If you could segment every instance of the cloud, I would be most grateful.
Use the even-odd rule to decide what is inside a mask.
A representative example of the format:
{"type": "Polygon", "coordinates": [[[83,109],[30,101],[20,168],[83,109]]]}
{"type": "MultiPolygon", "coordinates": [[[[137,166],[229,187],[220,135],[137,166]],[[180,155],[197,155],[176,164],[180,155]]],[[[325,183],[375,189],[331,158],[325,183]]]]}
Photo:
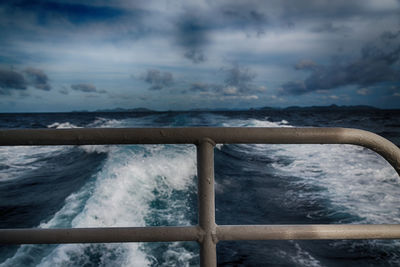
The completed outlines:
{"type": "Polygon", "coordinates": [[[361,56],[355,59],[344,62],[335,61],[329,65],[323,65],[313,64],[312,61],[303,61],[296,64],[295,69],[309,71],[309,76],[303,81],[291,81],[282,85],[281,93],[285,94],[300,95],[319,90],[330,90],[340,87],[352,85],[360,87],[367,87],[381,83],[388,82],[400,82],[400,71],[393,66],[400,60],[400,45],[398,41],[400,34],[395,35],[385,34],[384,38],[386,43],[383,47],[381,43],[370,43],[364,46],[361,51],[361,56]]]}
{"type": "Polygon", "coordinates": [[[66,95],[70,94],[69,93],[68,88],[64,86],[62,86],[62,87],[59,91],[59,93],[66,95]]]}
{"type": "Polygon", "coordinates": [[[22,52],[14,48],[16,44],[36,45],[34,44],[47,45],[49,49],[54,49],[53,46],[68,44],[72,42],[91,43],[102,41],[123,41],[129,39],[136,39],[143,36],[150,32],[147,20],[151,12],[141,8],[139,3],[131,3],[127,4],[122,1],[93,1],[82,3],[79,1],[55,0],[33,0],[27,1],[12,0],[8,1],[0,1],[0,25],[1,31],[0,48],[6,52],[1,56],[6,56],[6,59],[15,59],[10,63],[17,63],[15,58],[19,59],[22,58],[21,62],[26,62],[27,58],[23,55],[27,54],[34,59],[39,56],[33,52],[31,54],[27,51],[21,55],[15,52],[22,52]],[[11,55],[9,51],[13,51],[11,55]]]}
{"type": "Polygon", "coordinates": [[[38,17],[40,24],[50,24],[56,20],[61,21],[68,21],[71,23],[79,25],[92,22],[101,22],[107,20],[111,20],[123,16],[125,13],[123,9],[107,6],[98,5],[94,4],[92,5],[79,3],[46,1],[20,1],[10,5],[10,9],[24,11],[34,12],[38,17]]]}
{"type": "Polygon", "coordinates": [[[228,25],[233,25],[236,27],[247,30],[256,30],[257,35],[261,35],[265,33],[265,29],[269,22],[268,16],[264,13],[258,10],[257,11],[257,6],[247,5],[249,4],[235,3],[232,7],[231,4],[222,7],[222,11],[221,12],[223,16],[222,19],[227,22],[228,25]]]}
{"type": "Polygon", "coordinates": [[[245,4],[226,2],[222,1],[222,4],[216,4],[205,5],[200,8],[195,6],[188,7],[174,24],[175,26],[175,38],[178,45],[183,48],[185,57],[195,63],[199,63],[207,61],[206,50],[212,43],[212,35],[221,31],[230,30],[243,30],[247,33],[255,31],[258,36],[265,33],[265,26],[268,25],[268,18],[266,14],[258,10],[261,3],[254,5],[246,2],[245,4]]]}
{"type": "Polygon", "coordinates": [[[169,87],[174,83],[174,79],[172,73],[168,72],[162,72],[158,70],[154,69],[148,69],[146,73],[141,76],[140,79],[144,80],[144,81],[152,86],[148,89],[151,90],[160,90],[166,87],[169,87]]]}
{"type": "Polygon", "coordinates": [[[333,24],[333,23],[329,21],[330,22],[324,22],[321,24],[316,26],[311,29],[313,32],[320,33],[325,33],[323,32],[332,33],[346,33],[351,31],[351,28],[344,26],[337,26],[333,24]]]}
{"type": "Polygon", "coordinates": [[[184,54],[184,56],[189,59],[194,63],[198,63],[203,62],[206,60],[206,55],[205,57],[204,53],[202,49],[192,48],[191,48],[189,49],[184,54]]]}
{"type": "MultiPolygon", "coordinates": [[[[325,90],[333,94],[331,89],[352,83],[358,86],[353,93],[362,88],[369,88],[367,79],[353,78],[346,74],[348,68],[356,78],[358,68],[363,74],[368,67],[360,67],[355,63],[369,63],[360,55],[354,55],[366,41],[380,33],[382,28],[389,30],[398,25],[399,9],[386,7],[393,0],[379,2],[358,0],[351,1],[305,0],[292,1],[286,0],[263,1],[259,0],[239,1],[224,0],[218,1],[174,1],[162,4],[151,1],[111,1],[98,0],[86,2],[59,0],[11,0],[0,3],[0,23],[3,27],[0,42],[0,58],[17,66],[36,66],[32,62],[40,62],[41,66],[57,71],[58,75],[54,77],[48,72],[50,80],[35,85],[24,71],[16,71],[24,76],[26,87],[32,84],[28,92],[38,89],[47,89],[46,85],[52,85],[54,91],[60,90],[60,85],[69,80],[68,89],[57,96],[68,92],[78,94],[78,90],[71,89],[69,85],[83,81],[77,76],[80,71],[87,81],[101,87],[99,71],[107,75],[108,82],[118,79],[132,67],[144,72],[149,68],[158,69],[159,73],[141,81],[143,86],[152,90],[151,95],[180,90],[186,85],[187,92],[193,94],[208,93],[226,97],[243,96],[263,96],[266,89],[260,86],[258,79],[268,80],[273,84],[280,80],[289,81],[281,89],[288,94],[303,94],[325,90]],[[242,62],[257,71],[261,77],[243,67],[230,67],[216,73],[221,76],[216,79],[212,72],[224,62],[242,62]],[[302,77],[301,81],[286,78],[291,72],[285,72],[282,66],[288,62],[296,63],[297,77],[302,77]],[[338,51],[339,45],[342,49],[340,53],[345,60],[328,63],[327,58],[338,51]],[[203,77],[186,82],[173,80],[184,75],[191,77],[203,77]],[[165,70],[173,72],[172,83],[162,77],[165,70]],[[345,38],[339,34],[329,33],[342,33],[347,27],[354,30],[345,38]],[[310,56],[314,61],[296,61],[310,56]],[[192,62],[202,64],[195,66],[192,62]]],[[[382,33],[382,42],[392,43],[398,39],[398,31],[382,33]]],[[[114,93],[128,88],[129,81],[121,80],[114,93]]],[[[394,63],[389,68],[389,73],[396,73],[394,63]]],[[[381,45],[377,50],[386,51],[381,45]]],[[[40,76],[32,74],[34,80],[40,76]]],[[[368,54],[366,58],[374,58],[368,54]]]]}
{"type": "Polygon", "coordinates": [[[107,91],[103,90],[99,90],[92,84],[85,83],[81,83],[79,84],[75,84],[71,85],[71,89],[75,90],[76,91],[80,91],[86,93],[93,93],[100,94],[107,93],[107,91]]]}
{"type": "Polygon", "coordinates": [[[394,85],[389,88],[390,89],[390,93],[391,95],[396,97],[400,97],[400,84],[396,85],[394,85]]]}
{"type": "Polygon", "coordinates": [[[189,90],[192,92],[207,92],[213,88],[221,87],[219,86],[221,85],[205,83],[201,82],[195,82],[190,85],[189,90]]]}
{"type": "MultiPolygon", "coordinates": [[[[29,97],[32,95],[30,94],[26,91],[25,90],[23,91],[19,91],[19,97],[24,98],[29,97]]],[[[37,96],[35,97],[38,99],[41,97],[37,96]]]]}
{"type": "Polygon", "coordinates": [[[255,85],[254,81],[256,74],[246,67],[239,66],[238,64],[233,64],[232,66],[223,68],[221,69],[225,77],[223,83],[213,83],[195,82],[190,84],[189,88],[189,92],[196,93],[210,97],[217,98],[221,100],[232,100],[236,99],[245,100],[255,100],[259,98],[258,94],[263,94],[267,90],[265,86],[261,86],[255,85]]]}
{"type": "Polygon", "coordinates": [[[314,61],[310,60],[302,60],[296,64],[295,67],[296,70],[307,70],[307,69],[311,70],[317,67],[317,65],[314,61]]]}
{"type": "Polygon", "coordinates": [[[295,95],[300,95],[305,94],[310,92],[310,91],[305,84],[304,81],[291,81],[282,85],[282,87],[278,89],[280,95],[284,95],[288,94],[295,95]]]}
{"type": "Polygon", "coordinates": [[[356,91],[358,93],[356,94],[363,95],[369,95],[371,92],[371,90],[367,88],[362,88],[356,91]]]}
{"type": "Polygon", "coordinates": [[[28,67],[23,71],[13,70],[15,69],[0,68],[0,94],[5,95],[10,95],[13,90],[27,90],[28,86],[33,86],[34,88],[42,90],[47,91],[51,90],[51,87],[48,82],[49,81],[48,76],[43,72],[45,71],[32,67],[28,67]]]}
{"type": "Polygon", "coordinates": [[[24,71],[30,84],[31,85],[38,89],[45,90],[43,91],[48,91],[52,88],[51,87],[48,83],[48,77],[42,70],[35,68],[29,67],[24,70],[24,71]]]}
{"type": "Polygon", "coordinates": [[[203,50],[205,45],[209,42],[208,38],[209,30],[208,23],[194,14],[188,13],[181,17],[176,24],[176,34],[177,42],[179,46],[183,47],[184,51],[184,56],[190,60],[194,63],[198,63],[202,62],[206,60],[203,50]]]}
{"type": "Polygon", "coordinates": [[[398,3],[395,1],[384,1],[387,3],[377,3],[373,1],[353,0],[354,1],[339,0],[335,1],[325,0],[316,1],[302,0],[296,1],[285,0],[281,1],[276,1],[275,8],[279,6],[279,15],[281,19],[285,19],[293,21],[310,20],[322,22],[322,21],[329,22],[333,20],[340,22],[347,19],[364,17],[387,16],[398,14],[398,3]]]}
{"type": "Polygon", "coordinates": [[[400,34],[400,30],[397,32],[393,32],[395,33],[388,31],[386,31],[381,34],[381,37],[382,41],[387,42],[389,42],[397,38],[400,34]]]}
{"type": "Polygon", "coordinates": [[[325,0],[316,1],[304,0],[299,0],[294,2],[290,0],[271,1],[257,0],[241,1],[222,0],[210,2],[206,1],[201,4],[193,4],[189,3],[184,5],[184,14],[182,18],[183,25],[187,25],[194,24],[196,30],[200,29],[202,34],[200,37],[212,30],[219,29],[243,29],[247,31],[255,31],[259,34],[263,34],[269,27],[273,28],[304,23],[313,25],[310,29],[315,32],[335,32],[346,31],[350,29],[345,23],[349,20],[384,16],[386,17],[393,16],[395,19],[399,12],[398,10],[399,4],[394,1],[388,1],[384,4],[377,4],[373,1],[356,0],[352,1],[339,0],[335,1],[325,0]]]}
{"type": "Polygon", "coordinates": [[[89,93],[96,92],[97,90],[95,86],[91,84],[73,84],[75,85],[71,85],[71,87],[73,90],[89,93]]]}
{"type": "Polygon", "coordinates": [[[225,69],[224,70],[226,74],[226,76],[225,81],[226,85],[237,88],[238,92],[246,92],[252,90],[254,86],[253,86],[252,82],[256,76],[256,74],[252,72],[249,68],[240,67],[238,64],[234,64],[231,68],[225,69]]]}
{"type": "Polygon", "coordinates": [[[234,86],[227,86],[229,87],[224,87],[222,92],[226,95],[234,95],[238,94],[238,88],[234,86]]]}
{"type": "MultiPolygon", "coordinates": [[[[328,33],[341,34],[357,33],[361,40],[365,40],[376,33],[375,29],[364,32],[365,23],[375,19],[386,20],[393,26],[399,15],[399,4],[395,1],[386,1],[382,4],[371,1],[356,0],[352,1],[339,0],[335,1],[323,0],[319,1],[299,0],[294,2],[290,0],[272,1],[255,0],[241,1],[223,0],[219,1],[202,1],[194,3],[189,2],[182,5],[183,11],[176,7],[175,13],[183,12],[175,24],[176,31],[174,37],[178,45],[183,48],[183,55],[195,63],[200,63],[208,59],[207,50],[214,45],[213,38],[218,39],[219,35],[229,32],[235,32],[244,31],[249,38],[255,33],[258,37],[270,31],[278,35],[287,30],[298,32],[302,30],[310,31],[314,35],[320,35],[328,33]]],[[[331,42],[332,46],[337,45],[337,42],[331,42]]]]}
{"type": "Polygon", "coordinates": [[[9,95],[11,90],[26,90],[27,88],[27,83],[23,75],[20,73],[14,70],[10,69],[0,68],[0,94],[3,95],[9,95]]]}

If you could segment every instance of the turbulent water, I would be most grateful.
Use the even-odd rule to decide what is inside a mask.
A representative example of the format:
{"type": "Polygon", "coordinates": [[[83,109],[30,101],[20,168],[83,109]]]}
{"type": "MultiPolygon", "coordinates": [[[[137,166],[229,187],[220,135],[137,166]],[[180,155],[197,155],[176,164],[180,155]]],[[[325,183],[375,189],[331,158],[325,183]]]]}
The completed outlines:
{"type": "MultiPolygon", "coordinates": [[[[0,147],[0,228],[40,227],[44,228],[191,225],[197,224],[196,148],[191,145],[125,145],[112,146],[0,147]]],[[[350,145],[217,145],[215,150],[216,192],[216,224],[267,224],[400,223],[400,179],[392,167],[381,157],[368,149],[350,145]]],[[[86,127],[180,127],[195,126],[288,127],[301,126],[350,127],[373,131],[400,146],[400,112],[375,110],[329,111],[270,111],[225,112],[109,113],[21,114],[0,114],[0,128],[63,128],[86,127]]],[[[400,266],[400,242],[379,240],[329,241],[281,241],[221,242],[217,245],[219,266],[400,266]]],[[[199,266],[199,248],[196,242],[176,242],[171,243],[83,244],[0,246],[0,266],[199,266]]]]}

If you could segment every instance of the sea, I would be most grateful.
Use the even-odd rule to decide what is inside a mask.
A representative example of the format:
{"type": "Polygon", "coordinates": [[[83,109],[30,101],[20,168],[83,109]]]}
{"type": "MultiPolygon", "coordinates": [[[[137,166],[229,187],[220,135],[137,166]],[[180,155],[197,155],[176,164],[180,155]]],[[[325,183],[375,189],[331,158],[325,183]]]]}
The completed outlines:
{"type": "MultiPolygon", "coordinates": [[[[0,228],[59,228],[147,226],[185,226],[197,224],[197,196],[196,149],[194,145],[107,145],[85,146],[36,146],[0,147],[0,228]]],[[[216,212],[216,223],[222,225],[255,224],[400,224],[400,178],[392,167],[380,156],[368,149],[352,145],[303,145],[217,144],[215,148],[216,212]]],[[[400,110],[358,109],[313,109],[300,108],[278,110],[155,112],[112,112],[0,114],[0,128],[47,128],[60,129],[64,128],[193,127],[347,127],[367,130],[379,134],[400,147],[400,110]]],[[[400,266],[400,240],[345,240],[293,241],[224,241],[217,243],[218,266],[400,266]]],[[[32,245],[0,245],[0,266],[199,266],[199,245],[195,242],[32,245]]]]}

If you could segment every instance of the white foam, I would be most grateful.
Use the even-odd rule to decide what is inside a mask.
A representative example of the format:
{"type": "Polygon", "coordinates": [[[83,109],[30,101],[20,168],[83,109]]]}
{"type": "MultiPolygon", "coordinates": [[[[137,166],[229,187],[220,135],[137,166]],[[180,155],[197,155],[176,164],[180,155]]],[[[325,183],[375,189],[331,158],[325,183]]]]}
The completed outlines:
{"type": "Polygon", "coordinates": [[[68,128],[82,128],[75,125],[70,123],[71,122],[58,123],[60,122],[56,122],[47,126],[49,128],[63,129],[68,128]]]}
{"type": "Polygon", "coordinates": [[[181,244],[177,242],[170,244],[167,251],[163,256],[163,262],[158,264],[160,265],[158,266],[183,266],[187,267],[190,266],[188,262],[196,256],[188,251],[179,245],[181,244]]]}
{"type": "Polygon", "coordinates": [[[232,119],[222,123],[223,128],[224,127],[270,127],[268,128],[275,127],[292,127],[286,120],[282,120],[278,122],[272,122],[267,119],[265,120],[250,119],[246,120],[238,119],[232,119]]]}
{"type": "MultiPolygon", "coordinates": [[[[86,184],[77,192],[72,194],[66,198],[64,206],[47,222],[42,223],[37,227],[42,228],[70,228],[72,227],[71,223],[72,219],[76,217],[82,210],[86,201],[89,197],[94,188],[95,183],[93,178],[86,184]]],[[[51,247],[44,245],[21,245],[18,249],[14,256],[1,263],[0,266],[11,266],[19,266],[28,259],[31,261],[37,260],[36,258],[40,255],[45,255],[49,253],[52,249],[51,247]]],[[[66,254],[61,253],[58,255],[61,262],[66,256],[66,254]]],[[[65,261],[66,263],[69,261],[65,261]]]]}
{"type": "MultiPolygon", "coordinates": [[[[397,174],[390,164],[379,155],[368,149],[352,145],[241,145],[237,146],[241,153],[259,154],[266,155],[272,159],[273,163],[274,173],[294,178],[291,182],[298,190],[285,192],[285,199],[293,204],[303,202],[311,204],[329,203],[329,209],[335,212],[353,215],[353,223],[391,224],[400,222],[400,198],[398,193],[400,189],[400,180],[397,174]],[[318,187],[322,190],[313,190],[312,187],[318,187]]],[[[224,126],[269,127],[291,126],[287,121],[274,122],[253,120],[245,121],[237,120],[226,122],[224,126]]],[[[307,252],[302,249],[298,243],[294,243],[298,252],[294,255],[286,254],[299,266],[320,266],[320,262],[315,259],[307,252]]],[[[386,246],[380,240],[360,242],[362,246],[386,246]]],[[[317,218],[321,215],[320,210],[308,213],[309,218],[317,218]]],[[[392,249],[400,246],[400,242],[395,241],[386,245],[392,249]]],[[[399,263],[400,259],[395,254],[389,260],[395,264],[399,263]]],[[[219,190],[223,191],[223,185],[219,185],[219,190]]],[[[335,242],[331,242],[331,246],[337,246],[335,242]]],[[[339,219],[336,223],[343,223],[339,219]]]]}
{"type": "MultiPolygon", "coordinates": [[[[150,210],[149,203],[155,198],[154,189],[161,190],[163,197],[171,195],[172,190],[187,190],[187,187],[193,184],[193,178],[196,172],[195,149],[191,146],[154,146],[118,147],[114,146],[113,150],[109,151],[109,157],[101,172],[97,174],[96,180],[89,197],[81,210],[71,222],[71,227],[111,227],[134,226],[146,226],[145,219],[150,210]]],[[[124,244],[90,245],[60,245],[50,254],[43,259],[40,266],[64,265],[77,258],[84,263],[85,251],[89,250],[96,251],[101,249],[101,253],[111,251],[109,256],[103,254],[100,266],[116,265],[121,266],[145,266],[150,264],[149,258],[139,244],[124,243],[124,244]]],[[[177,207],[181,208],[185,205],[178,200],[168,199],[169,205],[166,218],[174,215],[174,211],[177,207]]],[[[172,254],[176,251],[187,251],[181,255],[189,257],[197,256],[179,246],[175,248],[171,246],[168,250],[172,254]]],[[[180,224],[185,225],[189,224],[188,218],[175,216],[169,219],[179,220],[180,224]]],[[[57,225],[61,215],[57,214],[53,221],[42,225],[44,227],[57,225]]],[[[69,213],[68,203],[59,213],[69,213]]],[[[77,197],[73,196],[70,200],[77,197]]]]}
{"type": "MultiPolygon", "coordinates": [[[[35,170],[43,166],[44,162],[39,161],[46,157],[53,157],[58,154],[63,153],[71,147],[69,146],[4,146],[0,148],[0,181],[15,179],[21,176],[24,172],[35,170]]],[[[104,153],[109,151],[108,146],[81,146],[79,147],[88,153],[104,153]]],[[[67,128],[81,128],[69,122],[60,123],[56,122],[46,126],[50,128],[62,129],[67,128]]],[[[100,122],[104,124],[104,126],[110,125],[110,127],[114,127],[113,125],[119,122],[115,120],[109,120],[100,118],[96,123],[100,126],[100,122]]]]}
{"type": "Polygon", "coordinates": [[[0,181],[15,179],[19,178],[24,172],[35,170],[41,167],[44,163],[40,160],[46,157],[52,157],[70,148],[67,146],[5,146],[0,148],[0,162],[5,168],[0,170],[0,181]]]}
{"type": "MultiPolygon", "coordinates": [[[[400,223],[400,199],[398,195],[400,188],[400,180],[394,169],[379,155],[365,148],[351,145],[257,145],[241,145],[242,153],[253,153],[267,155],[274,160],[273,166],[277,172],[285,175],[299,177],[293,183],[306,187],[312,185],[320,186],[325,189],[317,192],[313,191],[308,193],[300,192],[289,192],[291,198],[308,198],[309,202],[329,199],[336,210],[347,212],[361,218],[361,220],[353,223],[400,223]],[[288,165],[279,160],[284,157],[292,162],[288,165]]],[[[287,121],[274,122],[257,120],[231,120],[225,125],[232,126],[263,127],[292,127],[287,121]]],[[[310,214],[311,218],[319,214],[310,214]]]]}
{"type": "Polygon", "coordinates": [[[301,247],[298,243],[295,243],[296,253],[296,254],[294,257],[293,255],[289,256],[293,261],[296,265],[300,265],[310,267],[318,267],[322,266],[320,262],[316,259],[309,253],[303,249],[301,247]]]}
{"type": "Polygon", "coordinates": [[[155,119],[155,115],[145,115],[147,116],[139,117],[133,117],[121,119],[120,120],[103,118],[101,117],[97,117],[94,122],[90,123],[87,127],[97,127],[108,128],[112,127],[117,128],[140,127],[153,126],[154,124],[153,120],[155,119]]]}
{"type": "MultiPolygon", "coordinates": [[[[283,173],[287,175],[293,175],[303,179],[292,182],[300,186],[310,184],[319,186],[325,189],[324,190],[304,195],[306,197],[311,197],[317,200],[325,199],[329,199],[332,205],[336,206],[335,210],[352,214],[362,219],[353,223],[400,223],[400,198],[397,196],[400,188],[400,181],[394,169],[382,157],[367,149],[351,145],[285,145],[276,148],[274,157],[289,157],[293,161],[288,165],[277,162],[273,164],[278,173],[283,173]]],[[[310,217],[317,216],[319,214],[310,214],[310,217]]],[[[296,192],[290,196],[296,198],[296,192]]]]}
{"type": "MultiPolygon", "coordinates": [[[[94,122],[93,122],[86,126],[89,128],[124,128],[129,127],[142,126],[143,122],[144,122],[143,119],[139,118],[138,119],[134,118],[129,118],[121,120],[102,118],[104,117],[97,117],[94,122]]],[[[108,153],[110,150],[110,146],[104,145],[85,145],[78,147],[89,153],[108,153]]]]}
{"type": "Polygon", "coordinates": [[[288,259],[296,266],[314,267],[318,267],[323,266],[320,261],[319,261],[315,258],[309,253],[301,247],[299,243],[292,241],[288,241],[294,246],[295,252],[296,253],[289,253],[285,251],[281,250],[278,251],[277,256],[281,258],[288,259]]]}

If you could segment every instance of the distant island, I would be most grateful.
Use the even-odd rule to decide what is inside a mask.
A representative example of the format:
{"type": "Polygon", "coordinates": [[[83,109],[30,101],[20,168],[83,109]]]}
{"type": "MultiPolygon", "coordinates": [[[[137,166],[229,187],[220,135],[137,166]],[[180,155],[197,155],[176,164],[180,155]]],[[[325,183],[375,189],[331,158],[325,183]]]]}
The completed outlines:
{"type": "Polygon", "coordinates": [[[84,110],[75,110],[70,112],[75,113],[121,113],[134,112],[138,113],[142,112],[145,113],[149,113],[160,112],[158,111],[157,111],[145,108],[133,108],[129,109],[123,108],[116,108],[112,109],[100,109],[92,111],[84,110]]]}
{"type": "Polygon", "coordinates": [[[327,106],[311,106],[307,107],[291,106],[283,109],[286,110],[308,110],[312,111],[317,110],[330,110],[328,111],[337,110],[380,110],[380,108],[378,108],[366,105],[362,105],[344,106],[340,106],[334,104],[327,106]]]}
{"type": "Polygon", "coordinates": [[[308,106],[304,107],[298,106],[291,106],[282,108],[278,107],[264,107],[244,109],[228,109],[218,108],[214,109],[206,108],[199,108],[187,110],[171,110],[159,111],[141,107],[139,108],[119,108],[121,107],[110,109],[101,109],[93,111],[82,110],[80,111],[71,111],[74,113],[85,113],[89,112],[98,113],[148,113],[171,112],[208,112],[231,111],[269,111],[267,110],[276,111],[323,111],[346,110],[382,110],[379,108],[366,105],[342,106],[333,104],[328,106],[308,106]]]}
{"type": "Polygon", "coordinates": [[[133,108],[129,109],[121,108],[115,108],[113,109],[102,109],[94,111],[95,112],[142,112],[146,113],[151,112],[157,112],[157,111],[145,108],[133,108]]]}

